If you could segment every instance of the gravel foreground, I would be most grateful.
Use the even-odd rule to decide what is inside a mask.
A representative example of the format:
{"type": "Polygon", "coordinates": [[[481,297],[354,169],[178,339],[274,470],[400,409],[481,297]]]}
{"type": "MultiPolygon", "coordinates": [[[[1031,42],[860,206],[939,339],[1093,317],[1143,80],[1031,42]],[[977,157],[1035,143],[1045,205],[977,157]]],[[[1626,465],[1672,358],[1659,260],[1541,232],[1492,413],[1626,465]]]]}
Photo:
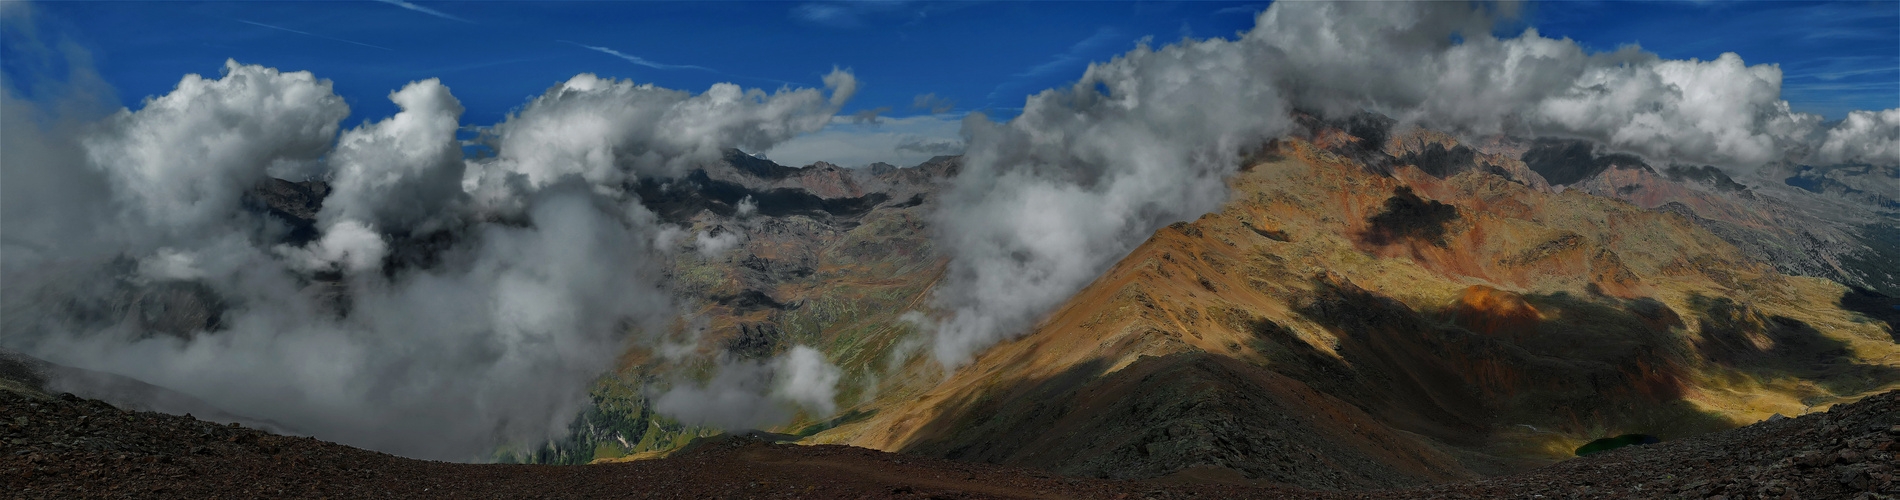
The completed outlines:
{"type": "Polygon", "coordinates": [[[52,398],[0,390],[0,417],[6,433],[0,443],[0,497],[11,498],[1056,498],[1794,498],[1900,498],[1895,469],[1900,446],[1900,390],[1878,395],[1822,413],[1768,422],[1689,439],[1609,451],[1512,476],[1399,490],[1367,492],[1319,492],[1264,485],[1186,483],[1182,480],[1120,481],[1065,477],[1036,470],[933,459],[844,446],[775,444],[744,437],[727,437],[660,460],[578,466],[462,464],[407,459],[303,437],[291,437],[160,413],[122,411],[103,402],[66,395],[52,398]]]}

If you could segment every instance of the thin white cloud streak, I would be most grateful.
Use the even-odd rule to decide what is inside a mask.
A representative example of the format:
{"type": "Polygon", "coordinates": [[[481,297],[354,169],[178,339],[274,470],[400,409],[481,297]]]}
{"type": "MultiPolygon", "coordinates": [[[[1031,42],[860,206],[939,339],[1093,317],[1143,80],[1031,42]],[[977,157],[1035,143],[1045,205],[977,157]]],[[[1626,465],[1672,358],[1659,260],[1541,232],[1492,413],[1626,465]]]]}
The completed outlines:
{"type": "MultiPolygon", "coordinates": [[[[1893,90],[1895,85],[1890,82],[1862,82],[1856,83],[1806,84],[1788,84],[1784,86],[1784,92],[1791,92],[1795,91],[1808,92],[1816,91],[1827,92],[1866,91],[1893,90]]],[[[1859,99],[1859,96],[1840,96],[1846,98],[1859,99]]]]}
{"type": "Polygon", "coordinates": [[[1212,14],[1221,15],[1243,14],[1251,16],[1256,15],[1267,8],[1267,4],[1250,4],[1246,5],[1228,7],[1216,10],[1212,14]]]}
{"type": "Polygon", "coordinates": [[[793,138],[761,152],[772,161],[789,166],[802,166],[824,161],[847,167],[859,167],[882,161],[897,166],[912,166],[939,155],[962,154],[963,141],[959,134],[963,120],[961,114],[938,114],[884,119],[874,126],[853,123],[849,117],[837,117],[821,131],[793,138]]]}
{"type": "Polygon", "coordinates": [[[925,110],[932,114],[941,114],[946,113],[954,109],[957,103],[956,100],[946,97],[939,97],[934,92],[925,94],[917,95],[913,100],[912,109],[925,110]]]}
{"type": "Polygon", "coordinates": [[[389,48],[355,41],[311,33],[283,27],[241,19],[235,19],[240,22],[270,29],[278,30],[308,36],[373,48],[388,51],[393,51],[393,49],[389,48]]]}
{"type": "Polygon", "coordinates": [[[1091,36],[1072,45],[1069,50],[1056,56],[1050,60],[1011,76],[1020,77],[1030,77],[1046,75],[1078,62],[1084,61],[1087,52],[1107,43],[1119,35],[1118,31],[1110,27],[1101,27],[1091,36]]]}
{"type": "Polygon", "coordinates": [[[436,10],[400,0],[375,0],[383,3],[441,18],[451,20],[472,24],[478,24],[473,21],[436,10]]]}
{"type": "MultiPolygon", "coordinates": [[[[819,2],[808,2],[793,7],[789,12],[790,17],[799,21],[834,28],[856,28],[864,26],[869,18],[899,11],[908,6],[910,2],[899,0],[877,1],[819,2]]],[[[911,23],[918,22],[928,15],[928,7],[918,10],[911,18],[911,23]]]]}
{"type": "Polygon", "coordinates": [[[813,23],[837,27],[855,27],[861,24],[857,13],[843,6],[837,5],[808,3],[794,7],[790,14],[795,18],[813,23]]]}
{"type": "Polygon", "coordinates": [[[501,60],[478,62],[449,66],[445,66],[421,71],[418,73],[434,75],[449,74],[506,65],[537,61],[540,59],[528,58],[513,58],[501,60]]]}
{"type": "Polygon", "coordinates": [[[681,69],[692,69],[718,73],[717,71],[706,67],[694,65],[674,65],[654,62],[638,56],[624,53],[607,47],[588,45],[562,39],[561,42],[611,55],[627,61],[634,64],[651,68],[664,70],[681,69]]]}
{"type": "MultiPolygon", "coordinates": [[[[1815,73],[1793,74],[1787,75],[1786,79],[1807,78],[1812,78],[1831,81],[1838,80],[1853,76],[1884,73],[1893,73],[1900,72],[1900,66],[1887,66],[1885,67],[1866,68],[1860,69],[1835,71],[1822,73],[1819,72],[1815,73]]],[[[1891,88],[1892,84],[1887,87],[1891,88]]]]}
{"type": "Polygon", "coordinates": [[[1120,36],[1120,32],[1112,27],[1103,26],[1090,36],[1073,44],[1065,52],[1055,55],[1049,60],[1012,75],[1010,79],[996,86],[985,98],[993,101],[999,98],[1008,89],[1021,87],[1033,79],[1050,76],[1062,70],[1081,65],[1087,62],[1091,54],[1099,50],[1120,36]]]}

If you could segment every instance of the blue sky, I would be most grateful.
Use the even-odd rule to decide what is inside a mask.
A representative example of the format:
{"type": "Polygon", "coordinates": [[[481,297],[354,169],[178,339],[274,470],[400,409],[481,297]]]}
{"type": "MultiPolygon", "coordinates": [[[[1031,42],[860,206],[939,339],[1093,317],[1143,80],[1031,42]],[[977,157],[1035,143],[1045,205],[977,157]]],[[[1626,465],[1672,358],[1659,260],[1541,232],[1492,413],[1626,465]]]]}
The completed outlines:
{"type": "MultiPolygon", "coordinates": [[[[1254,13],[1267,7],[1261,2],[533,2],[44,2],[33,5],[42,38],[62,37],[89,51],[100,75],[117,90],[119,102],[136,108],[143,97],[168,92],[186,72],[215,76],[226,58],[288,70],[307,70],[332,81],[354,110],[346,126],[387,116],[396,110],[385,96],[409,81],[439,76],[468,109],[463,122],[485,126],[556,83],[583,71],[698,92],[723,81],[770,89],[785,85],[816,87],[833,65],[852,69],[865,85],[844,113],[889,108],[886,117],[980,110],[1010,117],[1025,95],[1075,79],[1090,61],[1108,60],[1146,38],[1162,43],[1186,37],[1231,36],[1252,26],[1254,13]],[[929,107],[914,106],[925,93],[938,97],[929,107]]],[[[1750,64],[1778,63],[1787,74],[1784,95],[1796,109],[1839,119],[1849,110],[1900,107],[1900,3],[1880,2],[1559,2],[1530,4],[1509,34],[1533,25],[1546,36],[1572,38],[1595,50],[1610,50],[1632,42],[1668,58],[1710,58],[1736,51],[1750,64]]],[[[33,69],[13,56],[0,63],[14,80],[33,69]]],[[[9,45],[25,34],[9,33],[9,45]]]]}
{"type": "Polygon", "coordinates": [[[1610,50],[1622,44],[1639,43],[1644,49],[1669,59],[1712,59],[1725,52],[1737,52],[1748,64],[1775,63],[1784,71],[1783,96],[1798,111],[1821,114],[1831,121],[1843,118],[1850,109],[1878,110],[1900,107],[1900,2],[1890,1],[1855,2],[1565,2],[1532,4],[1528,19],[1547,36],[1565,36],[1596,50],[1610,50]]]}

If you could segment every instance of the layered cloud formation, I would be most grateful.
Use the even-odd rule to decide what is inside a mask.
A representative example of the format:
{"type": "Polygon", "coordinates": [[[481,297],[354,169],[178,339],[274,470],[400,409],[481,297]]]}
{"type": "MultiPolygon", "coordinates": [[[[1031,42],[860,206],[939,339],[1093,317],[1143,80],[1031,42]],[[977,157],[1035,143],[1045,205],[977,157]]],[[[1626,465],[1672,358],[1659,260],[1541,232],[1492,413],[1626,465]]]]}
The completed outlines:
{"type": "Polygon", "coordinates": [[[716,159],[723,149],[765,150],[794,136],[820,130],[856,92],[857,80],[848,72],[835,69],[823,79],[832,90],[829,98],[816,89],[786,89],[773,94],[721,83],[698,95],[631,82],[599,78],[589,74],[579,75],[549,90],[490,131],[489,141],[498,151],[495,161],[483,163],[479,190],[485,194],[507,189],[511,174],[520,174],[528,187],[544,186],[570,173],[597,184],[609,185],[623,181],[630,175],[677,175],[694,162],[716,159]]]}
{"type": "MultiPolygon", "coordinates": [[[[232,61],[218,79],[187,75],[173,92],[83,126],[52,129],[24,117],[37,115],[31,105],[7,95],[8,143],[33,135],[64,139],[7,155],[8,188],[19,182],[98,195],[60,199],[34,197],[30,213],[58,213],[62,224],[12,225],[31,216],[24,206],[7,205],[4,345],[66,365],[119,373],[196,395],[226,410],[350,444],[417,457],[460,460],[480,459],[503,443],[531,444],[561,434],[585,401],[587,388],[631,342],[651,341],[676,311],[661,281],[663,227],[622,186],[641,177],[673,175],[734,145],[761,149],[825,126],[856,89],[853,75],[839,70],[824,78],[830,90],[786,89],[772,94],[721,83],[699,94],[582,75],[556,86],[481,136],[495,154],[465,159],[457,133],[463,108],[447,87],[433,79],[411,83],[389,95],[402,111],[385,119],[342,131],[349,110],[325,79],[232,61]],[[329,180],[310,240],[285,242],[291,229],[244,198],[269,177],[329,180]]],[[[821,354],[802,346],[770,364],[785,374],[749,396],[754,407],[797,405],[825,409],[838,376],[821,354]]],[[[704,244],[730,248],[736,234],[704,244]]]]}
{"type": "Polygon", "coordinates": [[[860,123],[848,118],[838,118],[819,132],[797,137],[760,152],[777,163],[794,166],[803,166],[822,161],[847,167],[859,167],[877,162],[883,162],[904,166],[916,165],[937,156],[962,154],[965,145],[958,138],[962,123],[961,117],[948,114],[937,114],[894,118],[881,118],[875,123],[860,123]]]}
{"type": "Polygon", "coordinates": [[[791,415],[789,409],[779,401],[791,402],[816,415],[830,415],[836,411],[836,386],[843,376],[842,370],[830,363],[821,351],[801,345],[792,348],[786,354],[765,362],[724,360],[714,378],[706,383],[678,386],[654,399],[654,410],[694,425],[708,425],[731,430],[757,429],[785,422],[791,415]]]}
{"type": "Polygon", "coordinates": [[[241,194],[272,171],[289,172],[304,171],[327,151],[349,109],[331,90],[331,84],[306,72],[280,73],[275,69],[226,63],[224,78],[212,80],[193,75],[185,77],[172,93],[148,100],[139,112],[124,110],[106,120],[84,143],[88,167],[99,170],[112,185],[127,230],[142,227],[154,229],[152,237],[186,239],[208,236],[205,231],[220,231],[238,205],[241,194]]]}
{"type": "Polygon", "coordinates": [[[1025,332],[1041,315],[1076,291],[1161,226],[1205,213],[1226,198],[1221,179],[1238,167],[1237,153],[1266,139],[1295,131],[1295,111],[1339,119],[1364,110],[1455,133],[1577,137],[1664,162],[1711,164],[1740,175],[1775,162],[1900,161],[1894,140],[1900,110],[1854,113],[1841,125],[1825,130],[1819,116],[1793,112],[1780,96],[1782,71],[1771,65],[1750,66],[1732,52],[1710,61],[1666,60],[1631,46],[1611,53],[1591,53],[1570,40],[1545,38],[1532,28],[1507,39],[1491,35],[1500,13],[1465,3],[1277,2],[1258,16],[1256,28],[1235,39],[1188,40],[1156,49],[1143,45],[1106,63],[1093,64],[1075,84],[1030,96],[1020,117],[1000,124],[974,114],[963,128],[968,141],[964,168],[938,214],[941,245],[952,253],[949,275],[935,297],[945,316],[936,321],[935,355],[944,365],[958,365],[989,344],[1025,332]]]}
{"type": "MultiPolygon", "coordinates": [[[[1529,30],[1505,39],[1491,35],[1498,13],[1460,3],[1277,3],[1259,15],[1256,28],[1234,39],[1190,40],[1158,48],[1144,46],[1089,68],[1073,85],[1032,95],[1020,116],[1007,122],[936,115],[855,123],[836,115],[858,86],[850,72],[833,70],[822,89],[755,90],[722,83],[698,94],[584,74],[555,85],[494,126],[475,127],[488,153],[464,157],[462,104],[437,79],[413,82],[389,94],[401,112],[351,129],[341,127],[350,108],[316,75],[228,62],[219,78],[185,77],[175,90],[133,109],[61,120],[9,92],[4,96],[4,199],[0,343],[53,361],[131,376],[191,393],[227,409],[339,441],[419,457],[471,460],[505,442],[529,443],[565,431],[589,385],[630,342],[648,342],[675,314],[659,265],[683,240],[704,257],[716,257],[745,243],[739,233],[690,233],[660,224],[624,187],[633,180],[674,176],[733,147],[799,163],[822,160],[859,165],[895,149],[913,160],[963,151],[962,173],[939,199],[937,244],[953,257],[935,303],[934,356],[952,367],[997,341],[1019,334],[1161,226],[1215,209],[1243,150],[1296,130],[1295,112],[1338,118],[1370,109],[1407,122],[1463,133],[1579,137],[1664,162],[1711,164],[1738,174],[1779,162],[1900,163],[1900,110],[1858,111],[1833,127],[1780,101],[1781,72],[1728,53],[1712,61],[1664,60],[1634,47],[1601,54],[1529,30]],[[329,189],[308,239],[256,208],[243,194],[270,179],[327,179],[329,189]],[[161,306],[196,323],[175,325],[141,315],[161,306]]],[[[841,374],[819,351],[798,345],[778,359],[725,361],[710,382],[683,384],[655,399],[656,408],[684,420],[734,428],[760,426],[786,417],[789,404],[829,414],[841,374]]],[[[927,94],[914,107],[943,114],[954,104],[927,94]]],[[[92,109],[81,92],[59,109],[92,109]]]]}
{"type": "Polygon", "coordinates": [[[1900,163],[1900,108],[1880,111],[1852,111],[1842,123],[1827,131],[1826,136],[1818,152],[1818,161],[1825,163],[1867,163],[1892,166],[1900,163]]]}

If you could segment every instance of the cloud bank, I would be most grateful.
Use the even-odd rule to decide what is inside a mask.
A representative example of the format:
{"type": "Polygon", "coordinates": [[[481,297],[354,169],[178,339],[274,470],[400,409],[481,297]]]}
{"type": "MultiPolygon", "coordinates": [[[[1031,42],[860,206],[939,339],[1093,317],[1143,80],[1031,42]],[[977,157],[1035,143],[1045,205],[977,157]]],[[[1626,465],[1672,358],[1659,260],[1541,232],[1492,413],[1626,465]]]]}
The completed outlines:
{"type": "Polygon", "coordinates": [[[1825,139],[1819,149],[1817,157],[1824,163],[1869,163],[1883,165],[1900,164],[1900,108],[1881,111],[1852,111],[1843,122],[1827,132],[1825,139]]]}
{"type": "MultiPolygon", "coordinates": [[[[674,175],[730,146],[764,149],[825,126],[857,88],[852,74],[837,70],[825,78],[829,90],[785,89],[772,93],[722,83],[698,94],[581,74],[546,91],[480,137],[495,154],[468,159],[455,135],[464,109],[448,88],[435,79],[412,82],[389,95],[401,112],[345,131],[340,125],[350,108],[317,76],[230,61],[217,78],[187,75],[172,92],[85,124],[48,122],[6,82],[6,221],[0,345],[65,365],[122,374],[191,394],[226,410],[353,445],[421,458],[480,461],[502,444],[532,444],[563,433],[587,398],[586,389],[631,342],[650,342],[677,310],[662,282],[665,228],[623,186],[642,177],[674,175]],[[311,218],[315,235],[306,242],[288,241],[293,228],[250,198],[274,178],[328,180],[329,192],[311,218]],[[51,214],[58,224],[25,224],[32,213],[51,214]],[[39,189],[64,196],[13,196],[39,189]]],[[[753,396],[827,411],[837,369],[805,347],[772,365],[782,376],[753,396]]],[[[702,241],[701,250],[735,246],[739,235],[725,234],[702,241]]]]}
{"type": "Polygon", "coordinates": [[[1277,2],[1258,15],[1256,27],[1234,39],[1187,40],[1157,49],[1144,45],[1106,62],[1092,64],[1075,84],[1030,96],[1021,115],[1003,124],[972,114],[961,133],[968,138],[964,167],[937,214],[940,245],[953,255],[947,278],[934,297],[945,317],[936,322],[934,350],[937,361],[955,367],[992,343],[1024,333],[1041,315],[1074,293],[1162,225],[1210,211],[1226,197],[1221,179],[1238,167],[1237,153],[1261,141],[1295,131],[1294,111],[1339,119],[1368,109],[1414,124],[1461,133],[1584,138],[1663,162],[1716,165],[1737,175],[1777,162],[1857,160],[1893,164],[1900,155],[1893,140],[1899,110],[1856,112],[1840,126],[1824,130],[1819,116],[1792,112],[1781,95],[1782,72],[1775,65],[1748,65],[1732,52],[1711,60],[1666,60],[1635,47],[1593,54],[1570,40],[1545,38],[1532,28],[1508,39],[1491,35],[1502,13],[1465,3],[1277,2]]]}
{"type": "Polygon", "coordinates": [[[307,171],[328,150],[339,129],[339,122],[350,113],[347,105],[331,91],[331,84],[306,72],[282,73],[274,69],[226,62],[224,78],[213,80],[188,74],[169,95],[148,99],[140,111],[120,110],[84,140],[85,166],[101,172],[113,188],[123,230],[142,237],[183,240],[204,237],[225,229],[225,222],[237,208],[241,194],[273,171],[287,174],[307,171]]]}
{"type": "MultiPolygon", "coordinates": [[[[82,368],[125,374],[194,394],[226,409],[359,446],[426,458],[475,459],[502,443],[528,443],[561,433],[585,399],[585,388],[629,342],[645,342],[674,315],[658,262],[683,241],[714,257],[744,241],[739,233],[693,233],[660,224],[624,187],[639,178],[674,176],[732,146],[790,163],[894,161],[910,165],[938,154],[965,153],[962,173],[939,199],[937,243],[953,257],[935,299],[934,356],[951,367],[1027,328],[1158,228],[1216,208],[1241,150],[1295,130],[1294,112],[1340,117],[1366,110],[1458,133],[1581,137],[1664,162],[1710,164],[1739,173],[1782,161],[1898,163],[1900,110],[1858,111],[1832,128],[1780,101],[1782,72],[1727,54],[1710,61],[1665,60],[1634,47],[1598,54],[1530,30],[1504,39],[1491,35],[1498,13],[1464,4],[1279,3],[1258,14],[1256,29],[1237,37],[1140,48],[1090,66],[1074,84],[1029,96],[1019,117],[1000,124],[980,114],[853,119],[836,115],[858,88],[850,72],[833,70],[822,89],[757,90],[724,83],[696,93],[583,74],[557,84],[478,137],[494,154],[467,158],[455,136],[464,109],[437,80],[416,81],[391,93],[397,115],[344,130],[349,107],[316,75],[227,62],[219,79],[187,75],[171,93],[98,117],[54,119],[5,84],[4,194],[0,345],[82,368]],[[313,216],[314,238],[289,242],[297,229],[259,209],[244,193],[272,179],[326,179],[331,192],[313,216]]],[[[739,429],[784,418],[791,405],[822,413],[833,411],[838,370],[813,348],[801,346],[763,363],[727,360],[706,384],[686,383],[655,398],[656,408],[688,421],[739,429]]],[[[926,94],[912,106],[941,114],[955,105],[926,94]]],[[[810,4],[808,21],[839,21],[828,4],[810,4]]],[[[1082,61],[1060,58],[1031,74],[1082,61]]],[[[65,108],[88,108],[82,92],[65,108]]]]}
{"type": "Polygon", "coordinates": [[[714,378],[705,384],[684,383],[654,397],[654,409],[689,424],[713,426],[729,430],[756,429],[787,421],[794,406],[818,415],[829,415],[836,412],[836,386],[842,378],[842,370],[829,362],[821,351],[804,345],[797,345],[781,356],[762,362],[723,360],[714,378]]]}
{"type": "Polygon", "coordinates": [[[961,154],[965,147],[961,136],[962,120],[959,115],[941,115],[919,115],[899,118],[883,117],[875,124],[861,123],[849,118],[838,118],[818,132],[797,137],[762,151],[770,159],[783,165],[802,166],[822,161],[849,167],[861,167],[878,161],[900,166],[913,166],[936,156],[961,154]]]}
{"type": "Polygon", "coordinates": [[[699,94],[583,74],[557,85],[490,130],[483,139],[497,151],[495,159],[474,166],[469,188],[482,204],[515,198],[520,185],[534,190],[573,174],[595,185],[613,189],[637,175],[674,176],[684,173],[692,163],[717,159],[724,148],[762,151],[797,135],[821,130],[856,91],[856,79],[850,73],[835,69],[823,79],[832,92],[829,97],[817,89],[782,89],[772,94],[722,82],[699,94]]]}

